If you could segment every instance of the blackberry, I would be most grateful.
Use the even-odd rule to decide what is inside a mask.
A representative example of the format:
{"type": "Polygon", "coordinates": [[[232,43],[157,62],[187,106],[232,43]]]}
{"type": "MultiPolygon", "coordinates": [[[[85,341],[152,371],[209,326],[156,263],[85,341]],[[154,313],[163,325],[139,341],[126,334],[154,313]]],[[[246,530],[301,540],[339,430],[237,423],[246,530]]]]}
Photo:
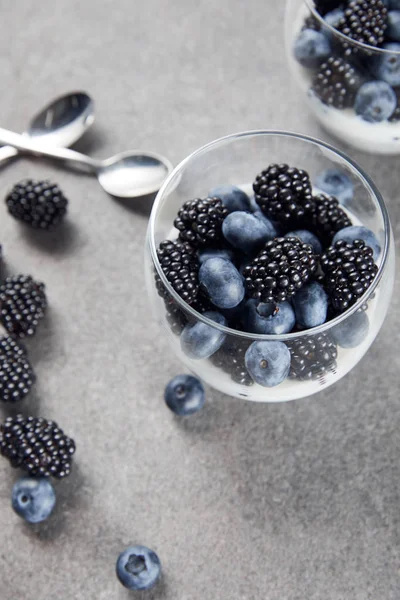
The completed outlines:
{"type": "Polygon", "coordinates": [[[43,283],[39,283],[33,280],[32,276],[20,275],[8,277],[0,287],[0,321],[8,332],[20,338],[34,335],[39,322],[44,316],[44,312],[47,305],[47,299],[44,291],[45,287],[43,283]]]}
{"type": "Polygon", "coordinates": [[[291,354],[291,365],[289,377],[292,379],[305,380],[319,379],[323,383],[325,374],[329,372],[336,373],[337,346],[329,334],[321,334],[313,336],[309,336],[303,339],[297,339],[287,344],[291,354]]]}
{"type": "Polygon", "coordinates": [[[186,241],[196,247],[203,246],[215,246],[224,240],[222,232],[222,222],[228,214],[228,210],[219,198],[207,198],[205,199],[196,199],[185,203],[179,211],[174,223],[175,227],[179,230],[179,237],[182,241],[186,241]]]}
{"type": "MultiPolygon", "coordinates": [[[[337,26],[337,29],[346,36],[354,41],[374,47],[381,45],[384,42],[385,34],[388,24],[387,16],[388,12],[383,0],[351,0],[344,11],[344,15],[337,26]]],[[[358,48],[350,43],[343,43],[344,52],[346,56],[356,53],[358,48]]]]}
{"type": "Polygon", "coordinates": [[[266,243],[265,247],[261,252],[244,270],[245,284],[246,290],[249,296],[265,303],[274,302],[283,302],[293,296],[310,278],[317,268],[317,259],[311,246],[302,242],[297,238],[276,238],[266,243]]]}
{"type": "Polygon", "coordinates": [[[373,257],[373,250],[362,240],[356,240],[352,243],[348,243],[343,240],[339,240],[335,245],[330,247],[321,257],[321,267],[325,274],[325,286],[327,290],[333,310],[338,314],[342,313],[355,303],[364,294],[371,284],[376,275],[378,268],[374,262],[373,257]]]}
{"type": "MultiPolygon", "coordinates": [[[[157,255],[162,269],[173,289],[189,304],[193,302],[197,296],[199,287],[198,279],[199,263],[196,253],[190,245],[183,242],[166,240],[161,242],[157,251],[157,255]]],[[[159,294],[163,297],[169,294],[158,276],[156,276],[156,283],[159,294]]]]}
{"type": "Polygon", "coordinates": [[[235,382],[242,385],[249,386],[253,385],[254,381],[250,376],[245,365],[245,354],[250,344],[244,340],[230,338],[225,341],[221,348],[210,357],[210,360],[213,365],[231,376],[231,379],[235,382]]]}
{"type": "Polygon", "coordinates": [[[11,215],[18,220],[22,221],[32,227],[37,229],[48,230],[55,228],[61,222],[67,211],[68,200],[65,197],[57,185],[48,181],[39,181],[28,179],[16,184],[6,198],[6,204],[11,215]]]}
{"type": "Polygon", "coordinates": [[[308,173],[304,170],[291,167],[286,164],[272,164],[258,175],[253,184],[256,201],[265,215],[270,219],[278,222],[288,231],[293,228],[297,228],[306,223],[313,213],[313,203],[311,182],[308,173]]]}
{"type": "Polygon", "coordinates": [[[353,106],[357,92],[362,84],[362,78],[355,68],[343,58],[331,56],[327,61],[323,63],[314,78],[311,89],[324,104],[340,109],[348,108],[353,106]]]}
{"type": "Polygon", "coordinates": [[[188,319],[185,313],[174,300],[169,301],[171,302],[165,301],[166,315],[167,322],[169,323],[172,332],[176,335],[180,335],[188,321],[188,319]]]}
{"type": "Polygon", "coordinates": [[[0,401],[8,403],[16,402],[23,399],[29,392],[36,378],[32,368],[27,357],[25,348],[17,343],[13,338],[5,336],[0,339],[0,401]]]}
{"type": "Polygon", "coordinates": [[[328,13],[340,7],[342,3],[338,0],[314,0],[314,2],[315,8],[320,15],[323,16],[328,13]]]}
{"type": "Polygon", "coordinates": [[[4,424],[0,425],[0,454],[8,459],[12,467],[19,467],[28,472],[30,476],[64,478],[70,474],[70,463],[75,450],[75,444],[73,440],[64,434],[55,422],[41,418],[29,417],[25,418],[20,414],[14,417],[8,417],[4,424]]]}
{"type": "Polygon", "coordinates": [[[334,197],[328,195],[322,194],[314,197],[315,206],[315,210],[313,218],[313,225],[317,236],[326,246],[330,245],[334,236],[339,230],[352,225],[351,221],[339,205],[339,201],[334,197]]]}

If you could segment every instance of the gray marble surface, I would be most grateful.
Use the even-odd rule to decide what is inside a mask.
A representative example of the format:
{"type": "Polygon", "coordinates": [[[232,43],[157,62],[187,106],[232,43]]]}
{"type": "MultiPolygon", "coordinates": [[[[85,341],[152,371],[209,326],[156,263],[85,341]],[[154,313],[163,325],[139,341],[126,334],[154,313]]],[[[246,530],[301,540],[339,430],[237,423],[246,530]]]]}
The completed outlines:
{"type": "MultiPolygon", "coordinates": [[[[45,324],[29,346],[39,379],[34,392],[24,405],[24,412],[56,419],[77,441],[78,449],[72,477],[57,485],[58,512],[44,526],[28,527],[10,510],[10,488],[16,475],[3,460],[0,465],[0,600],[122,600],[131,596],[115,579],[114,564],[119,551],[132,541],[147,544],[159,553],[165,570],[162,585],[143,597],[166,600],[340,600],[399,600],[400,520],[399,281],[386,323],[370,351],[354,371],[333,388],[309,399],[282,405],[249,405],[209,391],[207,409],[188,421],[177,421],[163,405],[162,394],[167,379],[181,371],[151,317],[144,288],[142,256],[149,206],[140,202],[130,208],[103,193],[94,179],[70,173],[45,162],[21,159],[0,172],[0,192],[2,197],[14,182],[26,176],[56,179],[70,199],[69,223],[56,235],[42,236],[25,231],[6,214],[4,203],[0,203],[0,238],[10,271],[30,273],[47,284],[50,309],[45,324]]],[[[166,154],[175,164],[205,142],[234,131],[259,128],[287,128],[330,140],[309,115],[286,68],[283,41],[284,1],[192,0],[93,0],[27,1],[2,3],[0,58],[2,81],[0,124],[21,132],[31,115],[50,98],[78,87],[88,90],[96,100],[97,124],[77,148],[100,158],[129,147],[143,147],[166,154]]],[[[398,160],[351,153],[373,177],[388,203],[395,234],[400,234],[398,160]]]]}

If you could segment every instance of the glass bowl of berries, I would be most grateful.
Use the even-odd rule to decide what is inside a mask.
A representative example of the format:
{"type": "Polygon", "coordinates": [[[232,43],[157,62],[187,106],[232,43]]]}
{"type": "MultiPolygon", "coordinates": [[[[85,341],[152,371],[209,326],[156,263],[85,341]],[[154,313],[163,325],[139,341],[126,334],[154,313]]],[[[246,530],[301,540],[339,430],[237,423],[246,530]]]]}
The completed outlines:
{"type": "Polygon", "coordinates": [[[171,348],[187,367],[209,385],[229,395],[256,401],[287,401],[311,395],[335,383],[355,366],[371,345],[383,322],[389,305],[394,279],[394,250],[388,214],[381,196],[371,180],[351,159],[327,144],[305,136],[285,132],[255,131],[232,135],[215,141],[190,155],[172,173],[158,194],[150,217],[146,245],[146,281],[154,313],[165,332],[171,348]]]}
{"type": "Polygon", "coordinates": [[[356,148],[370,153],[393,154],[400,153],[400,0],[288,0],[286,8],[285,33],[287,54],[291,72],[304,92],[311,110],[322,125],[333,135],[356,148]]]}

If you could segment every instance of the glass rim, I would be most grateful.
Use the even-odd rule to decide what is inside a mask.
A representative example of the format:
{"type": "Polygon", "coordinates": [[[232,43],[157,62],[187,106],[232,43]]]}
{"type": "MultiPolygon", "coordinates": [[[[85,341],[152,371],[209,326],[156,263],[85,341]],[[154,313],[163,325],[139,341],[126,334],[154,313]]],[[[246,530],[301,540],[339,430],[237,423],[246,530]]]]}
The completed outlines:
{"type": "MultiPolygon", "coordinates": [[[[327,332],[339,324],[345,321],[362,307],[374,292],[382,277],[387,263],[391,238],[390,221],[384,200],[372,180],[357,163],[344,153],[324,141],[303,134],[281,130],[251,130],[236,133],[225,136],[208,143],[190,154],[177,165],[165,181],[158,193],[153,205],[149,221],[147,238],[149,243],[152,260],[158,275],[169,294],[183,310],[197,320],[202,322],[229,335],[255,341],[289,341],[301,338],[308,335],[316,335],[327,332]],[[296,332],[283,334],[260,334],[240,331],[215,322],[198,312],[185,302],[173,288],[164,273],[158,259],[155,238],[155,227],[158,210],[171,181],[184,170],[188,163],[218,146],[224,143],[243,138],[258,137],[260,136],[275,136],[287,138],[294,138],[312,144],[329,151],[341,158],[356,171],[362,182],[370,191],[377,202],[383,219],[385,239],[381,250],[382,258],[376,275],[370,286],[355,304],[341,314],[317,327],[296,332]]],[[[216,311],[220,310],[216,307],[216,311]]]]}
{"type": "MultiPolygon", "coordinates": [[[[312,13],[315,18],[327,29],[334,35],[342,39],[348,43],[354,46],[361,48],[365,51],[379,53],[383,55],[400,55],[400,50],[396,51],[386,49],[373,46],[354,40],[348,36],[339,31],[334,27],[326,22],[323,16],[317,11],[315,7],[314,0],[303,0],[308,7],[312,13]]],[[[388,42],[391,43],[400,43],[400,42],[388,42]]]]}

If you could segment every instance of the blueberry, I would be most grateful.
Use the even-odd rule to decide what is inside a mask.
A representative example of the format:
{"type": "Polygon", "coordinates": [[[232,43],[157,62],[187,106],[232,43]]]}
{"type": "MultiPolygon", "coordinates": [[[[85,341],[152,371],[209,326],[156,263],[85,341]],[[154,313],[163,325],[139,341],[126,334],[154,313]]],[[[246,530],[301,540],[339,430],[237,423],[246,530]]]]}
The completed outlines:
{"type": "Polygon", "coordinates": [[[388,12],[388,26],[386,32],[386,37],[394,41],[400,41],[400,10],[394,10],[388,12]]]}
{"type": "Polygon", "coordinates": [[[198,258],[201,265],[206,261],[211,258],[220,258],[228,260],[233,262],[235,258],[235,254],[234,254],[233,250],[226,248],[228,249],[204,249],[199,251],[198,258]]]}
{"type": "Polygon", "coordinates": [[[338,240],[343,240],[351,244],[355,239],[360,239],[364,241],[366,245],[370,246],[373,250],[373,257],[376,261],[381,251],[381,247],[379,242],[377,238],[373,232],[369,229],[363,226],[350,226],[345,228],[344,228],[336,233],[332,241],[333,246],[338,240]]]}
{"type": "MultiPolygon", "coordinates": [[[[194,323],[188,323],[183,330],[180,339],[181,347],[184,353],[189,357],[193,359],[202,359],[210,357],[213,354],[221,347],[225,340],[226,334],[215,328],[201,321],[197,321],[194,323]]],[[[206,311],[203,315],[221,325],[227,326],[227,322],[225,317],[216,311],[206,311]]]]}
{"type": "MultiPolygon", "coordinates": [[[[344,17],[344,12],[341,8],[337,8],[327,13],[324,17],[325,22],[332,27],[336,29],[339,24],[340,20],[344,17]]],[[[330,33],[326,32],[327,35],[332,35],[331,31],[330,33]]]]}
{"type": "Polygon", "coordinates": [[[221,199],[224,205],[230,213],[237,211],[247,211],[251,210],[249,198],[246,193],[239,188],[235,186],[231,185],[225,185],[213,188],[209,193],[209,197],[217,197],[221,199]]]}
{"type": "Polygon", "coordinates": [[[369,320],[367,314],[363,312],[358,312],[344,320],[344,321],[337,325],[332,330],[332,334],[337,344],[344,348],[354,348],[360,344],[366,337],[369,329],[369,320]]]}
{"type": "Polygon", "coordinates": [[[250,204],[250,211],[254,213],[257,212],[259,212],[261,210],[259,206],[256,201],[255,196],[253,193],[249,198],[250,204]]]}
{"type": "Polygon", "coordinates": [[[371,70],[376,77],[386,82],[391,86],[400,86],[400,44],[393,42],[384,44],[382,47],[392,53],[383,53],[372,58],[371,65],[371,70]]]}
{"type": "Polygon", "coordinates": [[[236,307],[244,298],[245,291],[242,277],[232,262],[222,258],[210,258],[201,265],[199,273],[199,281],[202,289],[206,291],[212,303],[219,308],[224,309],[230,309],[236,307]]]}
{"type": "Polygon", "coordinates": [[[329,41],[325,34],[320,31],[316,31],[312,29],[305,29],[300,32],[294,44],[294,55],[297,61],[303,66],[307,68],[316,68],[331,54],[331,50],[329,41]]]}
{"type": "Polygon", "coordinates": [[[271,223],[266,219],[258,218],[255,214],[240,211],[229,214],[223,221],[222,230],[225,237],[231,245],[250,255],[257,253],[263,246],[266,242],[275,237],[276,233],[275,229],[271,223]]]}
{"type": "Polygon", "coordinates": [[[39,523],[47,519],[51,514],[55,506],[56,498],[53,486],[48,479],[40,478],[22,477],[14,484],[12,492],[12,506],[15,512],[26,521],[30,523],[39,523]]]}
{"type": "Polygon", "coordinates": [[[311,245],[313,249],[316,254],[322,254],[322,247],[321,243],[317,237],[311,232],[307,230],[296,230],[286,234],[284,237],[295,237],[299,239],[303,242],[311,245]]]}
{"type": "Polygon", "coordinates": [[[293,302],[297,323],[303,327],[308,328],[316,327],[324,323],[326,320],[328,308],[328,297],[322,285],[316,282],[312,282],[302,287],[296,294],[294,297],[293,302]]]}
{"type": "Polygon", "coordinates": [[[341,204],[346,205],[353,199],[354,191],[352,182],[349,176],[341,170],[337,169],[327,169],[319,174],[316,178],[316,185],[321,191],[337,198],[341,204]]]}
{"type": "Polygon", "coordinates": [[[283,342],[273,341],[258,341],[252,343],[246,352],[245,359],[246,368],[254,381],[260,385],[267,387],[272,387],[281,384],[289,374],[291,358],[289,349],[283,342]]]}
{"type": "Polygon", "coordinates": [[[116,567],[116,573],[119,580],[127,589],[136,591],[143,590],[147,590],[153,587],[159,578],[161,571],[161,563],[156,553],[145,546],[137,545],[128,548],[118,556],[116,567]]]}
{"type": "Polygon", "coordinates": [[[273,334],[277,335],[290,332],[293,328],[295,324],[295,317],[293,309],[290,303],[286,301],[278,304],[270,303],[259,303],[257,300],[251,299],[246,302],[246,305],[243,320],[247,332],[262,334],[273,334]]]}
{"type": "Polygon", "coordinates": [[[363,84],[359,89],[355,100],[354,109],[359,116],[366,121],[372,123],[381,122],[388,119],[393,113],[397,105],[397,98],[393,89],[385,81],[373,81],[363,84]]]}
{"type": "Polygon", "coordinates": [[[187,416],[196,413],[204,406],[205,400],[205,394],[203,386],[200,380],[190,375],[178,375],[171,380],[167,385],[165,389],[164,396],[165,402],[172,412],[180,416],[187,416]]]}
{"type": "Polygon", "coordinates": [[[233,322],[234,323],[240,320],[242,314],[245,308],[246,301],[245,297],[239,305],[230,309],[221,309],[221,313],[225,316],[228,322],[229,323],[233,322]]]}

